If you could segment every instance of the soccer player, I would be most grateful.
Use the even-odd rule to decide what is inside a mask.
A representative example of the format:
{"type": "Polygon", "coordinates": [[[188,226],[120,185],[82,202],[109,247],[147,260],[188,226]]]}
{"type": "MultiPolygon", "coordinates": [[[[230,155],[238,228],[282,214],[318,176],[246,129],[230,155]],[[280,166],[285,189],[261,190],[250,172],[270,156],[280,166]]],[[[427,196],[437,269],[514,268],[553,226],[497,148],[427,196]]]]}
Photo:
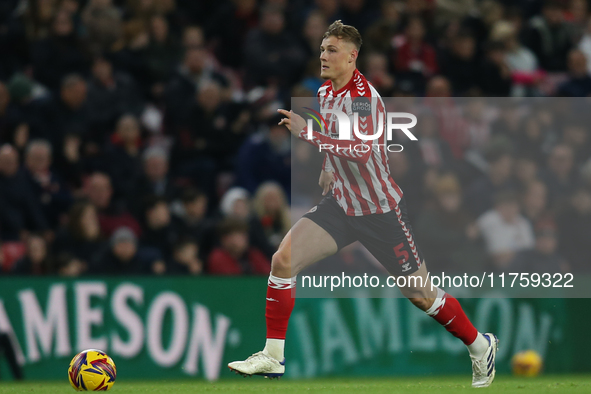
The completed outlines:
{"type": "MultiPolygon", "coordinates": [[[[408,220],[403,194],[390,175],[386,149],[348,149],[366,142],[353,135],[354,141],[338,140],[333,123],[324,133],[312,131],[313,139],[307,139],[308,131],[304,119],[292,111],[278,110],[285,117],[279,122],[288,128],[292,134],[318,147],[323,144],[326,156],[319,182],[325,194],[332,190],[321,202],[298,221],[282,241],[272,260],[272,270],[268,282],[266,309],[267,340],[265,348],[243,361],[235,361],[228,365],[231,370],[244,375],[260,375],[271,378],[281,377],[285,371],[284,345],[289,319],[295,300],[292,296],[296,275],[304,268],[337,252],[357,239],[369,250],[392,275],[415,275],[425,280],[422,287],[418,281],[406,281],[409,286],[399,289],[412,303],[432,317],[467,346],[472,361],[473,387],[485,387],[491,384],[495,375],[495,358],[498,340],[494,334],[477,332],[455,298],[436,287],[432,289],[428,281],[426,265],[414,241],[413,232],[408,220]]],[[[357,29],[337,21],[330,26],[325,34],[320,49],[321,77],[328,79],[319,89],[318,96],[322,109],[342,105],[349,115],[353,107],[361,110],[359,128],[373,129],[375,135],[377,114],[384,111],[384,105],[376,90],[355,67],[362,40],[357,29]]],[[[387,142],[385,132],[382,141],[372,139],[371,143],[387,142]]]]}

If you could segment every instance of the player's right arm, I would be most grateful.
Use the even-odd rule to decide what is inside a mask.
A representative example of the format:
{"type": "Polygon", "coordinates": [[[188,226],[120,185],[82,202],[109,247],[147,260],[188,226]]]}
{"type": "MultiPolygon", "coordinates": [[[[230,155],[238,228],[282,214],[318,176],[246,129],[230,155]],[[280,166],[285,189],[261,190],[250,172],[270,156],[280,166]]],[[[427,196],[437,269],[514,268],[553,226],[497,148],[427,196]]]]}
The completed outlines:
{"type": "Polygon", "coordinates": [[[342,140],[324,135],[312,129],[312,139],[307,138],[308,132],[306,129],[306,123],[301,116],[290,111],[279,109],[278,112],[285,116],[279,123],[279,125],[285,125],[293,135],[317,147],[322,151],[336,156],[343,159],[363,164],[367,163],[372,153],[372,146],[364,143],[361,139],[354,135],[352,140],[342,140]],[[361,144],[368,148],[360,148],[361,144]]]}

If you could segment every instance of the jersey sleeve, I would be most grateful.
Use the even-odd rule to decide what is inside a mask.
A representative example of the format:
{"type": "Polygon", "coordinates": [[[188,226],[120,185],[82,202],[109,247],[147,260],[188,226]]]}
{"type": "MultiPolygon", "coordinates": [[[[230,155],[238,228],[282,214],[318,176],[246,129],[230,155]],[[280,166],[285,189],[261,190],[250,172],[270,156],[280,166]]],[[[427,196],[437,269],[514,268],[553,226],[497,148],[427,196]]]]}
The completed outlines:
{"type": "Polygon", "coordinates": [[[328,155],[325,155],[324,161],[322,167],[323,171],[328,172],[334,172],[334,169],[328,157],[328,155]]]}

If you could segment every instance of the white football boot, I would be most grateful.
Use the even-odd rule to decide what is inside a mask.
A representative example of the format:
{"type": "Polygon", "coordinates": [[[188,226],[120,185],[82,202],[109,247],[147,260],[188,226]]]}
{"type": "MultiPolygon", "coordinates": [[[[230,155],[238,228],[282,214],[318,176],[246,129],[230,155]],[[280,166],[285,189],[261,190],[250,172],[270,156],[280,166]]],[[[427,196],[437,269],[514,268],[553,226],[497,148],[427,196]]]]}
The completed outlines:
{"type": "Polygon", "coordinates": [[[478,388],[487,387],[493,382],[495,375],[495,359],[499,341],[495,335],[490,333],[481,334],[489,341],[489,347],[483,356],[479,360],[471,356],[473,374],[472,387],[478,388]]]}
{"type": "Polygon", "coordinates": [[[285,372],[285,359],[281,362],[267,355],[263,351],[259,351],[243,361],[235,361],[228,364],[228,367],[233,371],[244,376],[248,376],[257,375],[272,379],[275,378],[280,378],[285,372]]]}

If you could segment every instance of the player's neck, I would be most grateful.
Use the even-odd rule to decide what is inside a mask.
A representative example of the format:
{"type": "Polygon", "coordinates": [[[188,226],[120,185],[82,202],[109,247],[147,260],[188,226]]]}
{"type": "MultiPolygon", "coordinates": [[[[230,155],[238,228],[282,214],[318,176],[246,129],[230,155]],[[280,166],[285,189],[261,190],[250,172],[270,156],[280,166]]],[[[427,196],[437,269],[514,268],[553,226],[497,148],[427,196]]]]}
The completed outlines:
{"type": "Polygon", "coordinates": [[[340,76],[336,78],[331,80],[333,90],[335,91],[339,91],[341,89],[346,86],[353,77],[356,68],[353,68],[345,73],[344,73],[340,76]]]}

